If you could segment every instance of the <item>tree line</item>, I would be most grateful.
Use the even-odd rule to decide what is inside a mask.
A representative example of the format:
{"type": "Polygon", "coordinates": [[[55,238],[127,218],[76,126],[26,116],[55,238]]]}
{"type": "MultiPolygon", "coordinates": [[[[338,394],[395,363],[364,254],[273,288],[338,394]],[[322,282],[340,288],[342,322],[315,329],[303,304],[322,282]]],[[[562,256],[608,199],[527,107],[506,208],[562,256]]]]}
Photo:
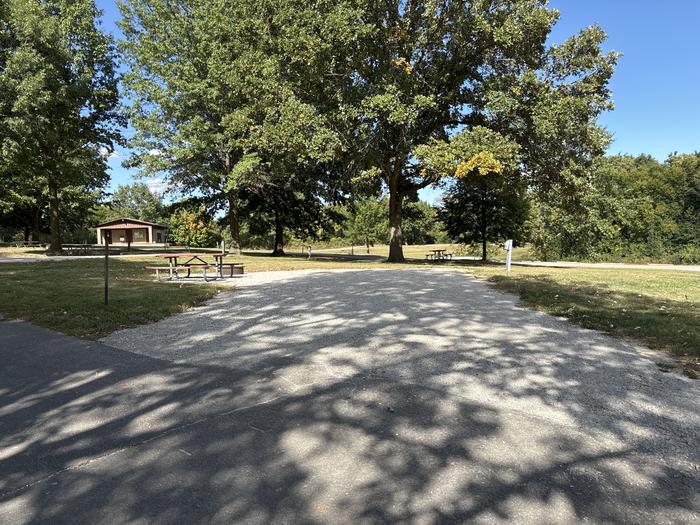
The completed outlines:
{"type": "MultiPolygon", "coordinates": [[[[418,190],[431,186],[448,188],[445,204],[461,205],[452,188],[469,189],[475,195],[498,195],[498,202],[516,206],[523,198],[537,211],[547,235],[561,223],[556,212],[571,217],[586,205],[588,190],[611,137],[596,121],[601,113],[613,109],[609,85],[619,54],[601,50],[606,36],[600,27],[587,27],[561,44],[549,44],[547,39],[560,14],[543,0],[404,1],[346,0],[124,0],[121,4],[123,41],[116,42],[102,30],[93,0],[5,0],[0,6],[0,213],[37,234],[46,220],[53,250],[60,250],[62,232],[86,219],[84,200],[99,194],[107,182],[107,157],[122,143],[133,153],[125,162],[145,176],[164,177],[174,189],[202,207],[210,215],[224,215],[234,248],[241,246],[242,223],[271,226],[275,253],[283,254],[284,232],[314,236],[340,207],[385,193],[390,247],[389,261],[403,261],[407,207],[417,201],[418,190]],[[128,120],[135,133],[127,142],[120,133],[128,120]]],[[[546,250],[566,251],[582,243],[567,229],[555,247],[551,240],[537,245],[546,250]]],[[[474,232],[482,217],[477,211],[464,214],[474,232]]]]}
{"type": "MultiPolygon", "coordinates": [[[[664,163],[647,156],[611,156],[598,158],[590,171],[587,191],[575,199],[556,199],[546,202],[525,188],[515,191],[497,176],[465,178],[453,181],[446,189],[442,201],[434,205],[418,200],[405,202],[402,228],[405,244],[456,243],[479,246],[484,260],[492,253],[492,246],[512,238],[517,245],[528,245],[530,254],[543,260],[568,259],[593,261],[664,260],[681,263],[700,263],[700,153],[670,155],[664,163]]],[[[146,184],[137,184],[119,187],[108,204],[102,204],[92,209],[93,223],[126,216],[170,225],[170,242],[194,246],[211,246],[222,241],[230,242],[230,234],[224,220],[212,217],[200,203],[185,200],[166,204],[159,195],[151,193],[146,184]]],[[[313,233],[285,230],[284,240],[296,244],[317,243],[330,246],[364,246],[367,252],[376,244],[387,245],[389,228],[386,197],[365,196],[344,204],[323,204],[321,216],[313,233]]],[[[248,248],[267,248],[274,244],[273,216],[259,213],[241,220],[241,243],[248,248]]]]}
{"type": "Polygon", "coordinates": [[[700,263],[700,153],[686,154],[673,153],[662,163],[647,155],[636,156],[621,155],[596,158],[588,170],[584,189],[574,194],[568,195],[550,191],[543,197],[527,188],[510,185],[501,177],[470,178],[454,182],[447,190],[438,216],[444,223],[446,232],[452,241],[482,246],[482,259],[487,259],[487,244],[513,239],[517,245],[530,244],[530,255],[545,260],[567,259],[595,261],[650,260],[668,260],[680,263],[700,263]]]}
{"type": "MultiPolygon", "coordinates": [[[[86,226],[73,231],[72,240],[79,242],[97,242],[94,226],[114,219],[127,217],[159,224],[169,227],[167,241],[172,244],[195,247],[211,247],[225,242],[228,247],[232,241],[226,218],[213,216],[197,199],[166,201],[163,193],[152,192],[146,184],[139,182],[120,186],[102,202],[96,202],[90,207],[86,226]]],[[[285,229],[283,239],[285,244],[305,245],[310,244],[338,247],[349,246],[365,246],[368,253],[372,245],[388,243],[387,197],[376,198],[367,196],[344,204],[325,204],[321,207],[322,217],[316,221],[317,227],[313,231],[285,229]]],[[[420,200],[406,203],[404,221],[404,241],[408,244],[428,244],[438,242],[448,242],[448,236],[438,218],[438,208],[420,200]]],[[[243,217],[240,223],[241,245],[253,249],[267,249],[275,243],[274,218],[272,214],[257,213],[243,217]]]]}

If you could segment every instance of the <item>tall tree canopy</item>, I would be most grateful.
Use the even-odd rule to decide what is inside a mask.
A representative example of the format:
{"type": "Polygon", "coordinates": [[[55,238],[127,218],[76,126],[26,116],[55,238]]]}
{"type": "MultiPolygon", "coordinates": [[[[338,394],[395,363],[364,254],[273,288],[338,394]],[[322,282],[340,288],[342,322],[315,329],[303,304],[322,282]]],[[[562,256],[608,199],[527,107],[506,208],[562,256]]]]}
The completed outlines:
{"type": "Polygon", "coordinates": [[[38,205],[45,194],[49,212],[52,251],[61,251],[61,203],[70,206],[70,196],[79,191],[88,192],[103,185],[107,179],[106,156],[119,138],[118,96],[114,46],[109,37],[99,29],[98,12],[93,0],[6,0],[0,9],[0,170],[6,195],[0,198],[5,202],[38,205]]]}
{"type": "Polygon", "coordinates": [[[325,93],[325,101],[335,101],[332,113],[344,135],[345,150],[356,160],[347,164],[367,179],[380,179],[389,190],[390,261],[403,261],[401,220],[403,199],[451,174],[425,170],[416,155],[416,149],[438,140],[445,141],[454,132],[479,126],[493,130],[521,146],[521,169],[531,184],[545,189],[556,184],[575,188],[585,176],[585,166],[605,149],[608,135],[595,124],[599,113],[612,107],[607,85],[617,59],[616,53],[603,54],[600,47],[606,35],[598,27],[587,28],[563,44],[547,47],[545,43],[559,12],[547,8],[546,0],[478,0],[468,1],[436,0],[420,1],[394,0],[339,2],[337,10],[350,6],[347,11],[358,27],[346,46],[337,46],[313,94],[325,93]]]}
{"type": "Polygon", "coordinates": [[[297,191],[310,195],[314,193],[304,176],[304,170],[313,168],[315,163],[330,160],[338,140],[315,107],[300,100],[296,93],[305,90],[303,74],[292,78],[281,74],[285,62],[295,62],[302,48],[294,48],[304,36],[279,31],[285,17],[292,18],[296,15],[291,2],[256,2],[248,0],[185,0],[178,2],[163,0],[125,0],[121,5],[124,17],[122,28],[126,36],[123,45],[131,67],[125,83],[132,101],[130,114],[137,133],[133,145],[137,152],[130,163],[150,174],[162,172],[168,175],[176,187],[201,194],[213,204],[227,209],[234,248],[239,244],[239,200],[247,193],[254,193],[281,217],[280,206],[295,201],[287,197],[297,191]]]}
{"type": "MultiPolygon", "coordinates": [[[[600,50],[605,34],[597,27],[587,28],[561,45],[546,47],[546,40],[559,15],[542,0],[382,0],[180,0],[124,0],[124,47],[132,67],[126,82],[132,102],[132,120],[138,132],[134,144],[138,151],[132,162],[148,172],[167,172],[175,183],[227,204],[233,239],[237,239],[237,201],[251,188],[269,204],[287,191],[311,195],[344,187],[335,177],[384,185],[389,193],[390,261],[402,261],[402,206],[405,198],[414,199],[417,191],[456,173],[436,170],[420,161],[435,158],[424,148],[440,148],[454,133],[484,128],[519,146],[518,170],[529,186],[545,191],[552,187],[565,187],[572,193],[586,181],[586,167],[603,152],[609,137],[595,122],[600,113],[612,107],[608,86],[618,55],[600,50]]],[[[489,144],[473,144],[478,163],[489,159],[489,144]]]]}

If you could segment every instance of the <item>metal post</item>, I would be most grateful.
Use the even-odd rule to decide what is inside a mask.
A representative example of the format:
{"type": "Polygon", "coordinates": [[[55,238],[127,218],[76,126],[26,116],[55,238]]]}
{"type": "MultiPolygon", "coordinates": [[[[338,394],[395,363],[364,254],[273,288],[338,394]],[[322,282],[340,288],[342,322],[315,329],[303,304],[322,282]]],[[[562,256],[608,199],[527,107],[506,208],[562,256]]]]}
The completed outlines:
{"type": "Polygon", "coordinates": [[[511,266],[512,253],[513,241],[511,240],[507,240],[504,247],[507,251],[506,260],[506,272],[510,274],[511,266]]]}
{"type": "Polygon", "coordinates": [[[108,306],[108,288],[109,266],[109,240],[105,237],[105,247],[104,270],[104,304],[108,306]]]}

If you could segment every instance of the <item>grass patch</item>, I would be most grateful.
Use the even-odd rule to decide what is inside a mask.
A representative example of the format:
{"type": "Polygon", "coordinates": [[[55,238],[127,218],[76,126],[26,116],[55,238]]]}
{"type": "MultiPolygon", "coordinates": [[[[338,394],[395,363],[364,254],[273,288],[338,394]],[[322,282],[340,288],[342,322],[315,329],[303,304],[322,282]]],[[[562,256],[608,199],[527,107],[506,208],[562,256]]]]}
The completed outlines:
{"type": "Polygon", "coordinates": [[[143,261],[110,259],[110,302],[106,307],[103,302],[103,261],[99,259],[84,259],[73,261],[42,262],[22,264],[0,263],[0,313],[10,318],[18,318],[68,334],[88,339],[97,339],[120,328],[155,321],[201,302],[215,295],[222,288],[211,284],[188,283],[182,286],[154,282],[150,272],[143,269],[143,261]]]}

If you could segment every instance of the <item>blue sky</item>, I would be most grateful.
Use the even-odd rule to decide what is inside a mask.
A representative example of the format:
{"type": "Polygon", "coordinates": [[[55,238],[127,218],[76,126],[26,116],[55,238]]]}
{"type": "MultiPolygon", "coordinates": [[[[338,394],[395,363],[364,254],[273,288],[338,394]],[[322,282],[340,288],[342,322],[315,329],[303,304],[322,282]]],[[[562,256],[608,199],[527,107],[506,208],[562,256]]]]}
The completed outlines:
{"type": "MultiPolygon", "coordinates": [[[[671,152],[690,152],[700,150],[700,4],[700,0],[675,0],[668,2],[653,0],[550,0],[550,6],[561,11],[561,17],[550,38],[551,42],[560,42],[579,30],[592,24],[599,24],[609,34],[605,49],[623,52],[611,85],[617,109],[602,116],[601,121],[615,136],[608,153],[650,154],[662,161],[671,152]]],[[[119,166],[128,152],[119,150],[118,156],[110,159],[112,181],[111,187],[130,182],[135,173],[119,166]]],[[[120,15],[113,0],[97,0],[97,4],[104,12],[103,27],[119,36],[115,23],[120,15]]],[[[421,194],[426,200],[433,201],[439,198],[439,192],[428,190],[421,194]]]]}

